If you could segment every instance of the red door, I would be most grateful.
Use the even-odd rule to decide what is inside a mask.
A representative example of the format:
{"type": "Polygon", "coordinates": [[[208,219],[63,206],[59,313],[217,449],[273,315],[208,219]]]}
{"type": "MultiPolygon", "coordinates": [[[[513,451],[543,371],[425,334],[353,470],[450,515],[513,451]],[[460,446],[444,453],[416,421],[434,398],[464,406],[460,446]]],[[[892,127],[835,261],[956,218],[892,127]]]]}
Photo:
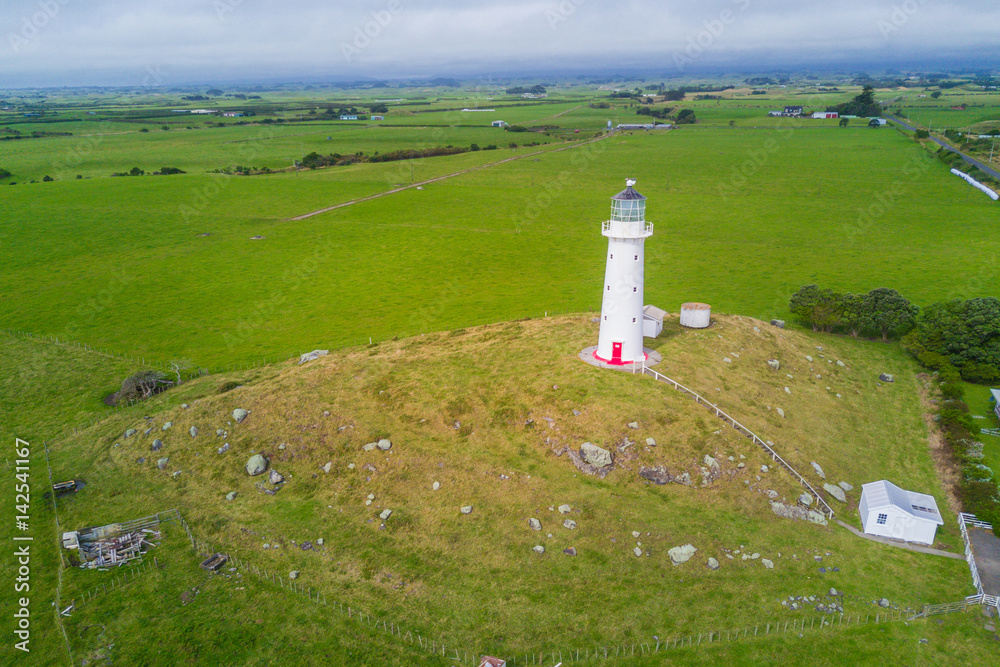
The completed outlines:
{"type": "Polygon", "coordinates": [[[613,342],[613,347],[611,363],[616,364],[622,364],[622,350],[623,342],[613,342]]]}

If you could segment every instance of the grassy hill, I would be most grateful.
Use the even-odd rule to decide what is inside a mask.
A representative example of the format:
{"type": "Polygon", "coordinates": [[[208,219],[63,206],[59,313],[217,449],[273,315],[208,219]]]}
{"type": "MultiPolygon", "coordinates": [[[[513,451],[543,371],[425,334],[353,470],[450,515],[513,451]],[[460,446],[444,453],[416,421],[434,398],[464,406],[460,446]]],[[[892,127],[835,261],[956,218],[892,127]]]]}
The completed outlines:
{"type": "MultiPolygon", "coordinates": [[[[300,366],[291,363],[200,378],[50,444],[53,478],[85,478],[87,487],[59,503],[60,524],[75,527],[118,521],[178,507],[199,539],[279,576],[300,569],[300,584],[451,647],[508,655],[610,646],[814,617],[820,613],[781,605],[790,596],[824,596],[836,587],[847,617],[877,612],[874,601],[886,596],[898,610],[960,599],[972,591],[965,561],[918,554],[861,540],[835,524],[825,526],[779,518],[770,510],[770,496],[792,503],[802,490],[787,473],[760,469],[772,461],[704,408],[649,377],[596,369],[577,360],[576,352],[596,340],[597,326],[583,315],[512,322],[351,348],[300,366]],[[583,474],[565,452],[586,440],[616,451],[616,468],[603,480],[583,474]],[[264,453],[288,482],[274,496],[262,493],[242,468],[252,453],[264,453]],[[655,465],[692,476],[693,484],[655,485],[638,476],[640,467],[655,465]],[[689,543],[699,549],[689,562],[674,567],[667,551],[689,543]],[[706,454],[720,461],[720,474],[702,485],[706,454]],[[362,446],[383,436],[393,442],[389,452],[362,446]],[[251,410],[245,422],[233,422],[235,408],[251,410]],[[152,438],[163,439],[161,453],[150,452],[152,438]],[[154,463],[160,455],[170,459],[162,471],[154,463]],[[541,521],[540,532],[528,527],[529,517],[541,521]],[[720,562],[718,571],[706,567],[709,556],[720,562]]],[[[717,402],[775,446],[793,465],[817,483],[809,462],[820,462],[829,480],[853,483],[846,507],[831,500],[841,519],[858,526],[855,510],[861,483],[884,477],[935,496],[946,518],[936,546],[955,551],[962,544],[932,462],[918,394],[923,386],[913,365],[895,346],[777,329],[750,318],[721,315],[708,331],[683,330],[672,320],[653,345],[665,356],[662,371],[717,402]],[[897,375],[895,385],[876,382],[883,370],[897,375]],[[783,366],[776,372],[765,363],[776,357],[783,366]]],[[[191,636],[192,613],[177,607],[176,593],[198,585],[194,556],[175,536],[157,555],[174,563],[161,588],[144,578],[144,605],[115,621],[113,598],[103,616],[89,606],[64,622],[77,649],[97,650],[84,631],[98,619],[122,660],[158,661],[149,648],[124,638],[143,617],[177,616],[164,630],[165,639],[181,638],[194,663],[229,643],[239,647],[239,628],[217,620],[257,599],[264,628],[278,633],[284,605],[264,603],[289,594],[246,576],[241,592],[217,581],[191,636]]],[[[989,640],[970,615],[933,629],[930,660],[987,656],[989,640]]],[[[734,660],[748,653],[803,660],[816,646],[792,634],[747,644],[720,644],[690,660],[734,660]]],[[[303,642],[288,649],[288,656],[310,656],[326,645],[347,665],[342,650],[312,632],[318,621],[302,608],[303,642]]],[[[114,574],[71,569],[63,573],[63,599],[77,597],[114,574]]],[[[843,630],[842,641],[859,647],[885,633],[884,626],[843,630]]],[[[891,630],[897,638],[917,640],[930,632],[922,621],[891,630]]],[[[880,653],[911,660],[910,642],[884,642],[880,653]]],[[[256,664],[250,653],[233,648],[234,664],[256,664]]],[[[386,648],[387,665],[411,659],[386,648]]]]}

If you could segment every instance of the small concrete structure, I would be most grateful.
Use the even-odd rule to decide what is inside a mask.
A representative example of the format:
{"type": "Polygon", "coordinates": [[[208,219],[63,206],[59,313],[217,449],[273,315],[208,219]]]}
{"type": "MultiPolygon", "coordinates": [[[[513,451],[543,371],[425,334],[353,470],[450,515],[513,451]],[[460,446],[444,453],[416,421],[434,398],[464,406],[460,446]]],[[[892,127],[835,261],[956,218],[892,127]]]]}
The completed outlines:
{"type": "Polygon", "coordinates": [[[643,337],[655,338],[662,332],[663,320],[667,313],[661,309],[651,305],[645,305],[643,308],[643,337]]]}
{"type": "Polygon", "coordinates": [[[680,314],[680,324],[686,327],[699,329],[706,328],[710,325],[711,317],[711,307],[707,304],[695,302],[682,303],[680,314]]]}
{"type": "Polygon", "coordinates": [[[933,544],[937,527],[944,523],[933,496],[900,489],[886,479],[862,485],[862,493],[859,505],[859,512],[865,533],[922,544],[933,544]]]}

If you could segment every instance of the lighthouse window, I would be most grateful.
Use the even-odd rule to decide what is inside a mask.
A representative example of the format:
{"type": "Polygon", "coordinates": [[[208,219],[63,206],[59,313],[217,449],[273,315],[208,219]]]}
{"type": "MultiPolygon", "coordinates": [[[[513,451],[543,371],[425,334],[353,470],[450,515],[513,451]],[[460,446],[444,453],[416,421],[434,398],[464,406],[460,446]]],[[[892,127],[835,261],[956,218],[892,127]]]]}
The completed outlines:
{"type": "Polygon", "coordinates": [[[637,292],[637,287],[633,287],[633,291],[634,293],[637,292]]]}
{"type": "Polygon", "coordinates": [[[605,314],[604,318],[605,322],[607,320],[607,316],[605,314]]]}
{"type": "Polygon", "coordinates": [[[610,291],[610,285],[607,286],[607,291],[610,291]]]}
{"type": "Polygon", "coordinates": [[[636,323],[636,318],[632,318],[632,323],[636,323]]]}
{"type": "Polygon", "coordinates": [[[637,262],[638,258],[638,256],[637,253],[634,257],[634,261],[635,259],[637,262]]]}
{"type": "Polygon", "coordinates": [[[613,254],[610,254],[610,258],[613,259],[613,254]]]}

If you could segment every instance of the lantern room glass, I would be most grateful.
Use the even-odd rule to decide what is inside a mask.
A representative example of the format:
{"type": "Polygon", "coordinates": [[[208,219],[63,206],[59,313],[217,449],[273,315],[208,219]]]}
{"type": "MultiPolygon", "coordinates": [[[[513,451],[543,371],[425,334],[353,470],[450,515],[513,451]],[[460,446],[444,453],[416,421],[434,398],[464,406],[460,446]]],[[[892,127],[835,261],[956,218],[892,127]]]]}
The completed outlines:
{"type": "Polygon", "coordinates": [[[644,221],[645,200],[613,200],[612,207],[612,220],[627,222],[637,222],[644,221]]]}

